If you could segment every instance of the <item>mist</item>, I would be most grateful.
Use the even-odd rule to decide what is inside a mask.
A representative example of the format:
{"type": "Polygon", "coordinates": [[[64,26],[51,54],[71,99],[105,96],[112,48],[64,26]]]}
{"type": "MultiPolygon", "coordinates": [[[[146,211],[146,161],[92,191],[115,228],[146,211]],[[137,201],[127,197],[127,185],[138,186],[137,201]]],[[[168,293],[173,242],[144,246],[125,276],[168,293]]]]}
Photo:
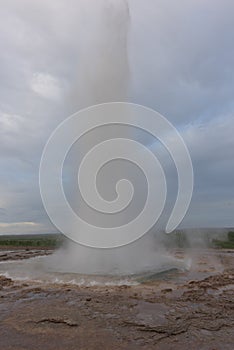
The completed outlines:
{"type": "MultiPolygon", "coordinates": [[[[91,5],[89,1],[82,1],[83,27],[85,34],[85,40],[79,40],[77,50],[79,54],[74,80],[68,98],[74,112],[79,109],[106,102],[128,101],[128,95],[131,78],[128,56],[128,34],[131,27],[131,17],[128,6],[127,1],[123,0],[114,1],[110,0],[106,1],[100,0],[91,5]]],[[[66,245],[47,259],[50,268],[64,272],[73,272],[93,274],[114,274],[127,275],[152,270],[159,271],[173,267],[184,268],[186,264],[174,258],[168,254],[157,232],[162,230],[162,222],[142,238],[128,245],[112,249],[101,249],[86,247],[70,240],[66,241],[66,245]]],[[[112,215],[106,215],[94,212],[82,199],[77,186],[77,170],[82,159],[88,150],[100,141],[124,135],[136,139],[141,138],[145,144],[149,142],[146,135],[138,135],[137,130],[107,127],[85,136],[73,146],[68,157],[67,165],[69,182],[65,192],[74,211],[85,220],[101,227],[110,227],[128,222],[137,214],[145,202],[146,182],[138,168],[117,160],[108,165],[108,171],[103,168],[98,186],[101,194],[109,199],[113,199],[117,177],[123,178],[124,174],[131,178],[134,188],[134,194],[133,203],[123,212],[116,215],[117,219],[112,215]]],[[[81,226],[76,228],[77,234],[85,228],[81,226]]]]}

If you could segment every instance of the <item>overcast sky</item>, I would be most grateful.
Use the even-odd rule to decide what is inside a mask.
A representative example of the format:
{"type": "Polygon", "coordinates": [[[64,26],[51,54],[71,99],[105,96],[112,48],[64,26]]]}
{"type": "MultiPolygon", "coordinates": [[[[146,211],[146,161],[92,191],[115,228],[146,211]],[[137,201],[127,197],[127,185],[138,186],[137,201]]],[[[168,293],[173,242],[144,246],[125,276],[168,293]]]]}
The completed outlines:
{"type": "MultiPolygon", "coordinates": [[[[181,225],[185,227],[223,227],[234,226],[234,47],[234,0],[129,0],[131,22],[130,20],[128,48],[130,73],[129,94],[129,101],[152,107],[168,118],[180,131],[189,149],[194,166],[195,180],[194,194],[189,211],[181,225]]],[[[34,1],[28,0],[0,0],[0,191],[0,233],[50,232],[55,230],[48,219],[41,202],[38,181],[38,171],[41,154],[47,138],[56,126],[71,113],[76,111],[70,104],[70,92],[79,71],[79,51],[81,43],[87,36],[82,24],[89,10],[94,17],[100,0],[67,0],[34,1]]]]}

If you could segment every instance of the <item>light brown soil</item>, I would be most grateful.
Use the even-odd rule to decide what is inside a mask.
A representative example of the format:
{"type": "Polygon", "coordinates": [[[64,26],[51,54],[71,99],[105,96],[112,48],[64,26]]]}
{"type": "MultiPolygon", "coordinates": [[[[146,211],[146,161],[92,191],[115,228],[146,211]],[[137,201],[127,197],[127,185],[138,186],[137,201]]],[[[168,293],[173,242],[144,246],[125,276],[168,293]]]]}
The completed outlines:
{"type": "Polygon", "coordinates": [[[188,273],[181,274],[178,283],[175,279],[169,280],[156,280],[133,286],[109,286],[81,287],[74,285],[43,284],[32,282],[17,282],[2,276],[0,282],[0,349],[7,350],[45,350],[75,350],[148,349],[176,350],[199,349],[215,350],[224,349],[233,349],[234,337],[233,329],[234,323],[234,295],[233,291],[234,281],[234,254],[230,251],[205,251],[197,258],[193,275],[188,273]],[[210,262],[215,258],[224,268],[216,270],[210,262]],[[207,277],[199,278],[205,272],[207,277]],[[189,280],[191,276],[195,278],[189,280]]]}

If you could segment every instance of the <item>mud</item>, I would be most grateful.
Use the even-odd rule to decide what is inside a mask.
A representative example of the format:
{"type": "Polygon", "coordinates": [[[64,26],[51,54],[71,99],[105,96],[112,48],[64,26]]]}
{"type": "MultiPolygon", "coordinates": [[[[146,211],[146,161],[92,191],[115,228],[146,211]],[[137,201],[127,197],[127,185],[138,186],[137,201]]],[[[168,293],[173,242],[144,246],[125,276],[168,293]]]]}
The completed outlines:
{"type": "MultiPolygon", "coordinates": [[[[5,350],[48,349],[46,350],[99,349],[174,349],[205,349],[209,350],[228,349],[233,349],[234,337],[233,327],[234,323],[234,251],[205,250],[194,253],[191,271],[181,272],[172,272],[146,280],[142,283],[131,285],[109,286],[103,285],[89,286],[72,284],[42,283],[31,280],[23,281],[17,281],[5,276],[0,276],[0,348],[5,350]]],[[[184,252],[175,252],[175,256],[183,256],[184,252]]],[[[13,259],[14,253],[8,253],[13,259]]]]}

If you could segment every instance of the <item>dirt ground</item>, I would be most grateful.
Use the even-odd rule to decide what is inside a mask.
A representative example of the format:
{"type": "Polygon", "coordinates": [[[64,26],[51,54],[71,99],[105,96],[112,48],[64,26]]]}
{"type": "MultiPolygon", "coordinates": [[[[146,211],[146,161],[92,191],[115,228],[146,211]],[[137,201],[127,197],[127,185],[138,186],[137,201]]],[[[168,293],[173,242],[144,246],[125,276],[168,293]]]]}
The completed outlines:
{"type": "MultiPolygon", "coordinates": [[[[0,349],[5,350],[45,350],[75,350],[150,349],[174,350],[201,349],[213,350],[226,349],[233,349],[234,339],[234,295],[233,291],[234,281],[234,251],[204,250],[197,254],[190,272],[182,272],[177,275],[160,278],[129,286],[80,286],[72,284],[41,283],[30,281],[14,281],[4,276],[0,276],[0,349]]],[[[40,255],[48,252],[21,249],[16,252],[12,251],[0,251],[0,261],[14,259],[17,253],[17,259],[40,255]]],[[[184,254],[177,251],[178,256],[184,254]]]]}

